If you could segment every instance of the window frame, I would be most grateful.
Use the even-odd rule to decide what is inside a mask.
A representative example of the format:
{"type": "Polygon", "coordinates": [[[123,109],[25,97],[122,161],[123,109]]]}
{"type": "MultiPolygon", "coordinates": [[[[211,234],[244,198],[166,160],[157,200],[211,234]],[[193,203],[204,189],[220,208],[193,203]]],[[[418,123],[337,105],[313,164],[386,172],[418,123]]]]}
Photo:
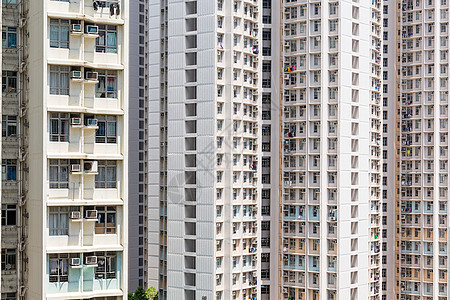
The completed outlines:
{"type": "Polygon", "coordinates": [[[2,248],[1,253],[1,270],[4,271],[11,271],[16,270],[17,260],[17,254],[16,249],[12,249],[2,248]],[[7,269],[6,268],[7,262],[8,264],[10,263],[11,264],[11,268],[7,269]],[[14,262],[11,261],[14,260],[14,262]]]}
{"type": "Polygon", "coordinates": [[[117,253],[113,252],[95,252],[95,256],[97,256],[97,266],[95,267],[94,274],[96,280],[109,279],[117,279],[117,264],[118,262],[117,257],[117,253]]]}
{"type": "Polygon", "coordinates": [[[68,189],[69,187],[69,175],[70,161],[66,159],[50,159],[49,161],[48,170],[48,174],[49,188],[52,189],[68,189]],[[56,176],[55,180],[52,179],[52,168],[56,169],[56,176]]]}
{"type": "Polygon", "coordinates": [[[116,189],[117,187],[117,161],[113,160],[105,160],[101,161],[98,161],[98,172],[95,176],[95,188],[98,189],[116,189]],[[113,175],[113,179],[112,180],[108,180],[108,173],[112,171],[112,169],[114,173],[110,173],[109,176],[113,175]]]}
{"type": "Polygon", "coordinates": [[[49,138],[50,142],[69,142],[70,124],[70,117],[69,113],[50,113],[49,122],[49,138]]]}
{"type": "Polygon", "coordinates": [[[18,120],[17,116],[3,115],[2,118],[2,137],[8,137],[17,136],[17,126],[18,120]]]}
{"type": "Polygon", "coordinates": [[[50,95],[69,95],[70,91],[70,66],[49,65],[49,91],[50,95]]]}
{"type": "Polygon", "coordinates": [[[2,208],[1,225],[4,226],[13,226],[17,225],[17,208],[16,204],[2,204],[2,208]]]}
{"type": "Polygon", "coordinates": [[[17,93],[17,88],[18,76],[16,71],[9,71],[6,70],[2,71],[2,93],[10,94],[11,93],[17,93]]]}
{"type": "Polygon", "coordinates": [[[17,160],[15,159],[3,159],[2,162],[2,181],[13,181],[17,180],[17,160]]]}
{"type": "Polygon", "coordinates": [[[16,27],[2,26],[2,48],[5,49],[13,49],[17,48],[17,29],[16,27]]]}
{"type": "Polygon", "coordinates": [[[95,224],[95,234],[116,234],[117,232],[117,210],[116,206],[96,206],[97,213],[98,215],[98,219],[96,223],[95,224]],[[107,222],[111,220],[114,222],[107,222]],[[103,223],[101,223],[101,220],[103,220],[103,223]]]}
{"type": "Polygon", "coordinates": [[[118,29],[119,28],[115,25],[97,24],[98,28],[99,28],[98,32],[99,36],[96,40],[96,47],[95,52],[98,53],[117,53],[118,29]],[[115,41],[115,45],[110,45],[108,44],[109,40],[109,36],[110,34],[114,34],[115,41]],[[103,40],[103,44],[99,43],[103,40]]]}
{"type": "Polygon", "coordinates": [[[113,144],[117,143],[117,118],[116,116],[108,115],[102,115],[100,116],[96,116],[98,129],[96,131],[95,143],[100,143],[113,144]],[[114,126],[113,130],[114,132],[110,131],[113,129],[109,126],[114,126]]]}
{"type": "Polygon", "coordinates": [[[49,217],[48,216],[49,230],[49,236],[63,236],[69,234],[69,218],[70,208],[66,206],[61,206],[57,207],[51,206],[48,213],[49,217]]]}
{"type": "Polygon", "coordinates": [[[69,254],[64,253],[61,253],[57,254],[49,254],[48,258],[49,260],[48,266],[49,270],[49,283],[53,283],[68,282],[69,272],[69,254]],[[52,268],[51,264],[56,261],[56,274],[52,272],[52,268]]]}
{"type": "Polygon", "coordinates": [[[70,32],[71,30],[70,25],[70,20],[66,19],[50,19],[49,24],[49,44],[50,48],[56,48],[69,49],[70,45],[70,32]],[[57,39],[52,36],[52,33],[56,33],[58,35],[57,39]],[[52,29],[56,31],[52,32],[52,29]],[[51,23],[53,22],[58,22],[56,23],[51,23]],[[66,40],[63,38],[65,36],[66,40]]]}
{"type": "Polygon", "coordinates": [[[96,84],[95,91],[95,97],[97,98],[112,99],[117,99],[118,97],[118,72],[115,70],[96,70],[97,73],[98,71],[98,83],[96,84]],[[108,86],[107,82],[110,82],[108,81],[114,82],[112,86],[108,86]],[[112,89],[108,91],[108,88],[112,88],[112,89]],[[112,79],[114,80],[109,80],[112,79]]]}

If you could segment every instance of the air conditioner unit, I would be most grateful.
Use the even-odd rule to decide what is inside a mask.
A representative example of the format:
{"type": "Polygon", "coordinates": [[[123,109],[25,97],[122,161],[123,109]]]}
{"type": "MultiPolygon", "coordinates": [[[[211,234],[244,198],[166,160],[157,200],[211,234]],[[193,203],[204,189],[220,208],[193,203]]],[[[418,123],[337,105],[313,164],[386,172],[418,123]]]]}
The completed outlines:
{"type": "Polygon", "coordinates": [[[70,219],[81,219],[81,212],[79,211],[71,211],[70,214],[70,219]]]}
{"type": "Polygon", "coordinates": [[[97,126],[98,124],[98,120],[93,118],[89,119],[87,121],[87,126],[97,126]]]}
{"type": "Polygon", "coordinates": [[[98,26],[92,25],[87,25],[86,28],[86,33],[89,34],[97,35],[99,31],[98,28],[99,30],[98,26]]]}
{"type": "Polygon", "coordinates": [[[85,259],[85,264],[88,265],[96,265],[97,263],[97,256],[87,256],[85,259]]]}
{"type": "Polygon", "coordinates": [[[253,24],[253,29],[258,29],[258,24],[253,24]]]}
{"type": "Polygon", "coordinates": [[[98,162],[96,161],[85,161],[83,166],[84,172],[89,173],[94,173],[98,172],[98,162]]]}
{"type": "Polygon", "coordinates": [[[73,266],[80,266],[81,264],[81,259],[79,258],[71,258],[70,261],[70,265],[73,266]]]}
{"type": "Polygon", "coordinates": [[[71,118],[71,123],[69,124],[74,125],[82,125],[82,119],[80,118],[71,118]]]}
{"type": "Polygon", "coordinates": [[[82,79],[82,75],[81,71],[77,70],[73,71],[71,73],[71,78],[74,79],[82,79]]]}
{"type": "Polygon", "coordinates": [[[72,24],[72,32],[75,33],[80,33],[82,32],[82,28],[81,24],[72,24]]]}
{"type": "Polygon", "coordinates": [[[88,219],[97,219],[98,217],[98,211],[96,210],[86,210],[85,214],[85,218],[88,219]]]}
{"type": "Polygon", "coordinates": [[[287,49],[288,48],[290,47],[290,43],[289,42],[285,42],[284,45],[287,49]]]}
{"type": "Polygon", "coordinates": [[[86,72],[86,79],[88,80],[97,81],[98,79],[98,72],[86,72]]]}
{"type": "Polygon", "coordinates": [[[81,165],[79,164],[72,164],[71,167],[71,171],[72,173],[77,172],[81,172],[81,165]]]}

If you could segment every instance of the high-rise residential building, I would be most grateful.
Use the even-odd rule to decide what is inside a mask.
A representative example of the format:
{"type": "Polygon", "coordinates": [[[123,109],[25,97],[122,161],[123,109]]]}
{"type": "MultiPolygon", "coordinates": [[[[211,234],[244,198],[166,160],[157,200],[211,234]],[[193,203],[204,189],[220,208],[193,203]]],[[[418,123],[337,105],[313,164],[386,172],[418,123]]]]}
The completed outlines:
{"type": "Polygon", "coordinates": [[[99,1],[83,0],[2,0],[2,184],[1,299],[123,299],[127,298],[128,272],[128,212],[127,208],[128,188],[128,58],[128,1],[118,0],[99,1]]]}
{"type": "Polygon", "coordinates": [[[147,284],[159,287],[161,299],[242,299],[278,297],[278,222],[279,160],[279,84],[280,56],[278,27],[280,10],[279,5],[271,1],[201,1],[150,1],[142,4],[148,15],[148,91],[144,90],[144,97],[148,97],[148,140],[147,147],[148,157],[147,206],[148,222],[147,257],[147,284]]]}
{"type": "Polygon", "coordinates": [[[381,299],[380,279],[381,253],[380,211],[381,207],[381,37],[381,1],[298,1],[286,0],[284,4],[282,29],[283,55],[282,136],[282,198],[278,200],[282,204],[281,259],[280,263],[283,299],[381,299]]]}
{"type": "Polygon", "coordinates": [[[399,87],[401,127],[400,139],[401,145],[399,161],[400,165],[399,218],[398,247],[399,262],[398,277],[400,298],[408,300],[438,300],[447,299],[448,281],[447,273],[448,269],[448,190],[449,184],[448,173],[448,142],[448,63],[449,3],[445,0],[406,0],[401,3],[401,15],[399,14],[399,35],[397,41],[399,49],[399,87]]]}

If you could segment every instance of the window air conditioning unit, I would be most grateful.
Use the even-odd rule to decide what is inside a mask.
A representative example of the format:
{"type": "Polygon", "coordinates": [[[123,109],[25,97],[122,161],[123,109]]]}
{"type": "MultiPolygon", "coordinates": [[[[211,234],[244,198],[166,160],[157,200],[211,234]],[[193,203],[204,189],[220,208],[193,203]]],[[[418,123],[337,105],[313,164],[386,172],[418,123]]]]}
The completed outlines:
{"type": "Polygon", "coordinates": [[[90,126],[96,126],[98,125],[98,121],[99,120],[95,119],[91,118],[93,119],[88,119],[87,121],[87,125],[90,126]]]}
{"type": "Polygon", "coordinates": [[[80,33],[82,32],[82,28],[81,24],[72,24],[72,32],[75,33],[80,33]]]}
{"type": "Polygon", "coordinates": [[[89,34],[97,35],[99,31],[98,28],[98,26],[92,25],[87,25],[86,28],[86,33],[89,34]]]}
{"type": "Polygon", "coordinates": [[[85,260],[86,265],[96,265],[97,263],[97,256],[87,256],[85,260]]]}
{"type": "Polygon", "coordinates": [[[96,161],[85,161],[83,167],[84,168],[84,172],[89,173],[94,173],[98,172],[98,162],[96,161]]]}
{"type": "Polygon", "coordinates": [[[70,219],[81,219],[81,212],[79,211],[71,211],[70,214],[70,219]]]}
{"type": "Polygon", "coordinates": [[[82,119],[80,118],[71,118],[71,125],[82,125],[82,119]]]}
{"type": "Polygon", "coordinates": [[[88,80],[97,81],[98,79],[98,72],[86,72],[86,79],[88,80]]]}
{"type": "Polygon", "coordinates": [[[86,210],[86,216],[85,214],[86,219],[97,219],[98,217],[98,211],[96,210],[86,210]]]}
{"type": "Polygon", "coordinates": [[[70,265],[73,266],[80,266],[81,264],[81,259],[79,258],[71,258],[70,261],[70,265]]]}
{"type": "Polygon", "coordinates": [[[79,164],[72,164],[71,167],[71,173],[81,172],[81,165],[79,164]]]}
{"type": "Polygon", "coordinates": [[[82,75],[81,71],[77,70],[73,71],[71,73],[71,78],[74,79],[82,79],[82,75]]]}

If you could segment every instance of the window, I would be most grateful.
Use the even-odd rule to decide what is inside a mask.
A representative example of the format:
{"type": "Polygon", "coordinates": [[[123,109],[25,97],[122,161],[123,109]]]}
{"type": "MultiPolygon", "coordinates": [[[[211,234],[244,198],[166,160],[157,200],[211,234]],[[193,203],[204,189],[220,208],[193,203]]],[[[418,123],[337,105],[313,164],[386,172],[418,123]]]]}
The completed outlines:
{"type": "Polygon", "coordinates": [[[117,73],[116,71],[106,70],[98,70],[98,82],[96,86],[96,97],[101,98],[117,98],[117,73]]]}
{"type": "Polygon", "coordinates": [[[96,209],[98,213],[98,220],[95,225],[95,233],[98,234],[115,234],[116,232],[116,207],[112,206],[97,206],[96,209]]]}
{"type": "MultiPolygon", "coordinates": [[[[16,300],[16,293],[1,293],[1,299],[4,300],[16,300]]],[[[6,0],[3,0],[3,4],[4,2],[6,0]]],[[[7,1],[11,1],[13,0],[9,0],[7,1]]]]}
{"type": "Polygon", "coordinates": [[[262,50],[262,55],[265,56],[271,56],[271,47],[264,47],[263,45],[262,50]]]}
{"type": "Polygon", "coordinates": [[[116,116],[96,116],[96,117],[98,121],[98,128],[96,131],[96,143],[116,143],[117,141],[117,125],[116,116]]]}
{"type": "Polygon", "coordinates": [[[2,0],[2,4],[17,4],[17,0],[2,0]]]}
{"type": "Polygon", "coordinates": [[[117,26],[109,25],[98,25],[99,30],[99,36],[96,40],[96,52],[105,53],[117,53],[117,26]]]}
{"type": "Polygon", "coordinates": [[[51,236],[68,235],[69,225],[69,207],[65,206],[67,207],[50,207],[49,210],[49,235],[51,236]]]}
{"type": "Polygon", "coordinates": [[[263,24],[271,24],[271,16],[269,15],[263,15],[263,16],[262,20],[263,24]]]}
{"type": "Polygon", "coordinates": [[[52,65],[51,67],[50,65],[50,94],[55,95],[69,95],[69,84],[70,86],[69,76],[70,68],[67,66],[56,66],[52,65]]]}
{"type": "Polygon", "coordinates": [[[54,160],[54,159],[49,161],[49,175],[50,189],[67,189],[69,186],[69,161],[67,160],[54,160]]]}
{"type": "Polygon", "coordinates": [[[1,269],[2,271],[9,270],[15,270],[16,268],[16,249],[2,249],[1,256],[1,269]]]}
{"type": "Polygon", "coordinates": [[[50,141],[55,142],[68,142],[69,140],[69,114],[67,113],[51,113],[50,116],[50,130],[49,128],[50,136],[50,141]]]}
{"type": "Polygon", "coordinates": [[[2,118],[2,137],[16,136],[17,132],[17,116],[9,116],[3,115],[2,118]]]}
{"type": "Polygon", "coordinates": [[[262,113],[262,120],[271,120],[271,111],[269,110],[263,110],[262,113]]]}
{"type": "Polygon", "coordinates": [[[13,226],[17,224],[17,215],[16,210],[17,212],[16,205],[14,204],[2,204],[2,226],[13,226]]]}
{"type": "Polygon", "coordinates": [[[53,283],[62,282],[68,282],[68,271],[69,255],[67,254],[50,254],[49,257],[49,282],[53,283]]]}
{"type": "Polygon", "coordinates": [[[16,179],[16,174],[17,164],[16,160],[10,159],[3,159],[2,162],[2,180],[5,181],[15,181],[16,179]]]}
{"type": "Polygon", "coordinates": [[[270,88],[271,86],[271,79],[269,78],[263,78],[262,81],[262,87],[265,88],[270,88]]]}
{"type": "Polygon", "coordinates": [[[2,47],[3,49],[12,48],[16,48],[17,46],[17,30],[16,28],[3,26],[2,29],[2,47]]]}
{"type": "Polygon", "coordinates": [[[262,37],[264,39],[262,40],[269,41],[271,40],[271,30],[269,29],[263,29],[262,37]]]}
{"type": "Polygon", "coordinates": [[[3,71],[2,74],[2,92],[5,93],[16,93],[17,89],[17,72],[11,71],[3,71]]]}
{"type": "MultiPolygon", "coordinates": [[[[97,267],[95,267],[95,279],[112,279],[116,278],[116,270],[117,260],[116,253],[114,252],[95,252],[95,256],[97,256],[97,267]]],[[[88,257],[92,254],[87,254],[88,257]]]]}
{"type": "Polygon", "coordinates": [[[117,174],[116,176],[117,170],[117,166],[116,161],[99,161],[98,164],[98,174],[95,175],[95,188],[116,188],[117,186],[117,174]]]}
{"type": "Polygon", "coordinates": [[[69,48],[70,23],[70,21],[69,20],[61,19],[50,19],[50,47],[55,48],[69,48]]]}
{"type": "Polygon", "coordinates": [[[262,70],[264,72],[269,72],[270,74],[271,70],[271,61],[263,61],[262,70]]]}
{"type": "Polygon", "coordinates": [[[263,142],[262,145],[262,151],[265,152],[270,152],[270,143],[267,142],[263,142]]]}

